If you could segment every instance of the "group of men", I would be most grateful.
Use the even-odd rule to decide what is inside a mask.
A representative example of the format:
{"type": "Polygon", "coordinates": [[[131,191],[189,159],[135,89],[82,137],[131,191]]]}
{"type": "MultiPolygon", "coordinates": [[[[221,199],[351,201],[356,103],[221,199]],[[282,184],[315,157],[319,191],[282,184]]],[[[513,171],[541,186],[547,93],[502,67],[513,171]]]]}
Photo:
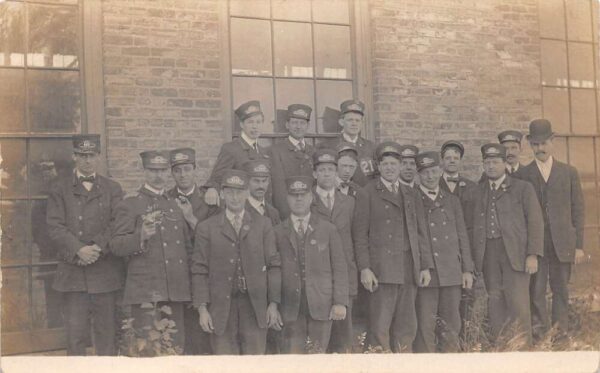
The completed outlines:
{"type": "Polygon", "coordinates": [[[361,136],[365,108],[361,101],[347,100],[340,105],[340,135],[313,146],[306,140],[312,109],[300,103],[288,106],[286,126],[290,135],[266,149],[257,143],[264,118],[259,101],[246,102],[235,111],[240,123],[241,135],[222,147],[208,181],[203,186],[195,185],[195,153],[192,148],[141,152],[145,180],[138,192],[124,199],[120,184],[96,173],[100,144],[99,135],[74,136],[74,174],[57,182],[49,196],[47,211],[49,235],[61,252],[54,288],[64,294],[63,303],[69,355],[84,355],[92,324],[97,355],[115,355],[117,303],[129,307],[136,329],[152,326],[156,317],[143,307],[149,301],[168,311],[165,316],[176,323],[172,342],[187,354],[248,354],[330,352],[347,353],[355,351],[356,337],[353,328],[353,308],[368,310],[366,345],[396,352],[459,352],[461,327],[470,304],[466,296],[476,280],[483,280],[488,296],[488,317],[493,341],[510,328],[523,334],[526,347],[555,326],[566,336],[568,323],[568,284],[572,264],[583,259],[584,198],[576,169],[551,157],[554,135],[549,121],[542,119],[531,122],[527,137],[536,159],[527,166],[519,164],[522,134],[516,130],[499,133],[498,142],[481,146],[484,173],[478,183],[459,175],[465,148],[458,140],[445,141],[440,151],[421,151],[415,146],[388,141],[377,145],[361,136]],[[548,316],[546,299],[548,279],[552,293],[552,315],[548,316]],[[171,175],[176,185],[167,191],[171,175]]]}

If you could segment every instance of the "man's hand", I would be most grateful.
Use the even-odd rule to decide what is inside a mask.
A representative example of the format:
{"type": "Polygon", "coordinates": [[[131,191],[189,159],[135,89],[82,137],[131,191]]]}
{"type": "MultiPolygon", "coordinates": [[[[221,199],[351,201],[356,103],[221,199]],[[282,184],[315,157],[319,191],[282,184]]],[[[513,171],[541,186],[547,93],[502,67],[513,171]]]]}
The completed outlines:
{"type": "Polygon", "coordinates": [[[198,221],[193,212],[193,208],[191,204],[188,200],[188,199],[184,197],[179,197],[181,198],[176,198],[175,200],[181,210],[186,221],[190,226],[191,228],[195,228],[196,225],[198,221]]]}
{"type": "Polygon", "coordinates": [[[575,252],[575,264],[579,264],[583,262],[585,258],[585,254],[583,249],[576,249],[575,252]]]}
{"type": "Polygon", "coordinates": [[[425,269],[420,271],[419,280],[419,286],[424,287],[428,286],[431,280],[431,276],[430,271],[429,269],[425,269]]]}
{"type": "Polygon", "coordinates": [[[93,263],[100,257],[101,249],[96,245],[86,245],[79,249],[77,253],[79,259],[82,263],[82,265],[88,265],[93,263]]]}
{"type": "Polygon", "coordinates": [[[372,271],[368,268],[366,268],[361,271],[361,282],[367,291],[372,292],[376,290],[378,286],[378,281],[376,277],[372,271]]]}
{"type": "Polygon", "coordinates": [[[156,223],[152,221],[145,220],[142,225],[141,236],[142,243],[146,241],[156,234],[156,223]]]}
{"type": "Polygon", "coordinates": [[[346,307],[343,305],[333,305],[330,312],[329,319],[332,320],[344,320],[346,316],[346,307]]]}
{"type": "Polygon", "coordinates": [[[204,200],[206,204],[211,206],[214,205],[219,206],[220,201],[219,200],[219,195],[218,191],[214,188],[208,188],[204,196],[204,200]]]}
{"type": "Polygon", "coordinates": [[[207,333],[213,333],[214,329],[212,320],[211,316],[206,307],[207,306],[201,306],[198,308],[199,316],[199,323],[203,331],[207,333]]]}
{"type": "Polygon", "coordinates": [[[525,268],[526,273],[531,274],[535,274],[538,270],[538,260],[537,255],[528,255],[526,259],[525,268]]]}
{"type": "Polygon", "coordinates": [[[474,281],[473,274],[470,272],[464,272],[462,275],[462,288],[467,289],[471,289],[474,281]]]}
{"type": "Polygon", "coordinates": [[[281,316],[278,310],[278,308],[277,303],[273,302],[271,302],[268,307],[267,310],[267,327],[279,331],[282,329],[283,324],[281,316]]]}

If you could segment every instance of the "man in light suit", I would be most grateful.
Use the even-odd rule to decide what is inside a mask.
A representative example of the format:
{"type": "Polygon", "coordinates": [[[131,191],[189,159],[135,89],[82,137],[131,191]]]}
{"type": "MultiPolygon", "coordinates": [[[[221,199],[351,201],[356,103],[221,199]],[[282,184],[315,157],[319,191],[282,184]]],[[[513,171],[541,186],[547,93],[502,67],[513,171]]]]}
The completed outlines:
{"type": "Polygon", "coordinates": [[[553,158],[553,142],[554,136],[550,121],[543,119],[531,121],[527,138],[535,155],[535,160],[523,168],[520,174],[523,179],[530,182],[533,186],[542,209],[545,224],[544,237],[544,256],[540,261],[538,274],[532,276],[530,290],[532,295],[531,300],[532,321],[536,338],[542,337],[548,328],[548,319],[546,299],[547,282],[549,281],[552,294],[552,325],[557,325],[561,336],[566,335],[568,323],[568,306],[569,296],[568,285],[572,264],[581,262],[584,257],[583,245],[584,231],[584,199],[577,169],[553,158]]]}
{"type": "Polygon", "coordinates": [[[282,352],[295,354],[324,352],[329,343],[332,322],[342,320],[346,317],[346,310],[349,305],[347,263],[341,239],[334,224],[311,212],[313,178],[304,176],[288,177],[288,202],[292,214],[274,229],[282,264],[282,292],[281,315],[283,319],[282,344],[282,352]]]}
{"type": "Polygon", "coordinates": [[[492,334],[492,339],[496,340],[501,333],[521,332],[525,339],[522,347],[526,347],[531,341],[531,324],[529,304],[529,277],[537,271],[539,257],[543,256],[543,221],[540,207],[531,184],[527,182],[506,175],[506,149],[502,144],[484,144],[481,149],[487,181],[478,185],[479,193],[477,197],[474,211],[476,218],[471,242],[474,248],[474,259],[477,270],[483,273],[486,288],[489,297],[488,302],[489,318],[492,334]]]}
{"type": "Polygon", "coordinates": [[[357,294],[358,277],[351,231],[355,199],[342,193],[335,189],[337,170],[337,153],[330,149],[319,149],[313,155],[314,175],[316,182],[311,209],[311,213],[319,216],[335,225],[340,235],[347,263],[349,291],[349,301],[345,319],[333,322],[329,348],[329,352],[346,353],[352,352],[353,341],[352,310],[353,301],[357,294]]]}

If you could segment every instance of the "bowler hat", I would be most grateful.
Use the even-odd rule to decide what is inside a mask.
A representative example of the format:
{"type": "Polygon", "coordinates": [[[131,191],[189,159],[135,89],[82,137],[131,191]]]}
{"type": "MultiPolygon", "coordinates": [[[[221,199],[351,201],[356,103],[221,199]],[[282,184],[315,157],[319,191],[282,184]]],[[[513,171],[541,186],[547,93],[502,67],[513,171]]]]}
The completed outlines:
{"type": "Polygon", "coordinates": [[[526,138],[530,141],[544,141],[548,139],[554,135],[550,121],[546,119],[536,119],[531,122],[529,126],[529,133],[526,138]]]}

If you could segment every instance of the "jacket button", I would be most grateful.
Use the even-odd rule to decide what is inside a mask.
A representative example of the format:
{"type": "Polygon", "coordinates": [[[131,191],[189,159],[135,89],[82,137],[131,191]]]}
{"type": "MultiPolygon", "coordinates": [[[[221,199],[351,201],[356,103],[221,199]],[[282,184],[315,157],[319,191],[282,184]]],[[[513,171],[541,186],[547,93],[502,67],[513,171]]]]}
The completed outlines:
{"type": "Polygon", "coordinates": [[[444,222],[441,224],[446,225],[446,221],[442,221],[444,222]]]}
{"type": "Polygon", "coordinates": [[[433,227],[434,225],[435,227],[435,223],[431,222],[433,223],[429,224],[433,227]]]}
{"type": "Polygon", "coordinates": [[[178,240],[176,240],[176,244],[180,244],[180,241],[178,240]]]}
{"type": "Polygon", "coordinates": [[[386,221],[387,225],[388,224],[392,221],[389,219],[387,220],[386,221]]]}
{"type": "Polygon", "coordinates": [[[389,205],[385,205],[385,208],[388,209],[389,207],[389,205]]]}
{"type": "Polygon", "coordinates": [[[229,299],[231,297],[228,295],[227,294],[226,299],[229,299]]]}
{"type": "Polygon", "coordinates": [[[232,277],[228,277],[228,280],[231,281],[232,281],[232,277]]]}
{"type": "Polygon", "coordinates": [[[176,230],[179,228],[175,225],[174,228],[176,230]]]}
{"type": "Polygon", "coordinates": [[[450,238],[446,235],[445,238],[446,239],[450,238]]]}
{"type": "Polygon", "coordinates": [[[437,252],[433,254],[435,255],[433,256],[438,257],[438,253],[437,252]]]}
{"type": "Polygon", "coordinates": [[[161,226],[161,230],[164,231],[165,229],[165,227],[163,226],[161,226]]]}
{"type": "Polygon", "coordinates": [[[434,237],[433,236],[432,241],[437,241],[437,239],[438,238],[434,237]]]}
{"type": "Polygon", "coordinates": [[[164,245],[162,246],[167,247],[167,243],[166,242],[162,244],[164,245]]]}
{"type": "Polygon", "coordinates": [[[236,246],[235,245],[235,243],[232,243],[232,247],[236,246]]]}
{"type": "Polygon", "coordinates": [[[391,233],[389,236],[390,240],[392,237],[391,233]]]}
{"type": "Polygon", "coordinates": [[[298,273],[294,273],[295,277],[298,277],[298,273]]]}
{"type": "Polygon", "coordinates": [[[83,219],[82,216],[80,216],[77,218],[81,221],[83,219]]]}
{"type": "Polygon", "coordinates": [[[165,263],[168,264],[170,262],[167,260],[165,260],[165,263]]]}
{"type": "Polygon", "coordinates": [[[81,236],[83,232],[79,231],[78,234],[80,236],[81,236]]]}
{"type": "Polygon", "coordinates": [[[234,259],[230,259],[230,263],[234,263],[236,261],[234,259]]]}

